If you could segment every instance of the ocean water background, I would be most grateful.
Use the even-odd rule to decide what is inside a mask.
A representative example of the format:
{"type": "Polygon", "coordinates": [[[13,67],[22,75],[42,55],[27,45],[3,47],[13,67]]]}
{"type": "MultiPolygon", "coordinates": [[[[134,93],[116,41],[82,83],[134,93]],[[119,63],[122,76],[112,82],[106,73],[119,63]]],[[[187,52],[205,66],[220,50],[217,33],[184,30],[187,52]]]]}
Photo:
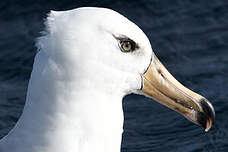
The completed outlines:
{"type": "Polygon", "coordinates": [[[66,10],[84,6],[92,6],[107,7],[115,10],[122,14],[137,24],[146,34],[150,40],[154,51],[158,57],[172,74],[182,83],[189,88],[201,94],[210,100],[215,107],[216,115],[216,125],[207,133],[201,128],[191,123],[175,112],[146,97],[135,95],[130,95],[124,98],[123,105],[125,118],[122,148],[122,152],[228,152],[228,79],[228,0],[134,0],[130,1],[110,0],[97,1],[89,0],[60,0],[56,1],[52,0],[47,1],[43,0],[32,1],[26,0],[1,0],[0,3],[0,138],[7,134],[17,121],[22,112],[25,100],[28,82],[32,68],[34,57],[36,53],[35,42],[35,38],[39,36],[39,32],[44,28],[43,22],[46,15],[50,10],[66,10]]]}

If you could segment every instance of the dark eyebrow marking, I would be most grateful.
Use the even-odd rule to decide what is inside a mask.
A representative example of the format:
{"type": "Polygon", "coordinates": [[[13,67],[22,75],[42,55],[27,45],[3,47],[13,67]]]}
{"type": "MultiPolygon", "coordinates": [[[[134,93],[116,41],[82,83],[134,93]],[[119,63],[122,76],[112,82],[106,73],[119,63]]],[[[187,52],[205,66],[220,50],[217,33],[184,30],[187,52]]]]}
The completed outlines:
{"type": "Polygon", "coordinates": [[[137,49],[141,48],[139,46],[135,41],[124,35],[122,35],[118,36],[118,37],[113,34],[112,34],[114,38],[118,40],[119,41],[124,41],[122,42],[127,41],[128,41],[132,43],[133,45],[134,43],[134,48],[137,49]]]}

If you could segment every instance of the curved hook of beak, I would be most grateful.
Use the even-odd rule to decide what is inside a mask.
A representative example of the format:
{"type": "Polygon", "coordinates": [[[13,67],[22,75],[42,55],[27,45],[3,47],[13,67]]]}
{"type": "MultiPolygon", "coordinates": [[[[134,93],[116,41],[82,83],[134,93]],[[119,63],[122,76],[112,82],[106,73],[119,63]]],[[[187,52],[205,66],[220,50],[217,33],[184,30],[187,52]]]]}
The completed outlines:
{"type": "Polygon", "coordinates": [[[188,89],[178,82],[167,70],[158,59],[155,55],[154,58],[150,65],[148,69],[142,76],[142,85],[141,93],[147,96],[172,109],[181,114],[189,120],[196,124],[202,126],[207,132],[211,128],[215,120],[215,114],[214,109],[211,103],[207,99],[196,93],[188,89]]]}

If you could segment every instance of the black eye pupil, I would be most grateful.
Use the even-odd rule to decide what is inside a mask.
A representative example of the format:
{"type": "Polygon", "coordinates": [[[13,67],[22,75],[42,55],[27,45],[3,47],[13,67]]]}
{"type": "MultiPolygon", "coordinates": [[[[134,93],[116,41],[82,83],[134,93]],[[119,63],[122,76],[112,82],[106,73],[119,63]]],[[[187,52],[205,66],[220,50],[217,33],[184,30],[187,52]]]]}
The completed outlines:
{"type": "Polygon", "coordinates": [[[125,42],[125,47],[128,48],[130,47],[130,43],[128,41],[126,44],[125,42]]]}

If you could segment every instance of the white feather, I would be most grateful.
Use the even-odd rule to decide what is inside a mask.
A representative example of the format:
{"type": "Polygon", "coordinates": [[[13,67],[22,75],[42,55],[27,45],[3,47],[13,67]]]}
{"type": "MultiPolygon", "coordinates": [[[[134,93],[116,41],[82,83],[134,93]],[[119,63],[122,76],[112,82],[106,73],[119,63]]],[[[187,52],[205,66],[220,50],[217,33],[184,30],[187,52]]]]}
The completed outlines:
{"type": "Polygon", "coordinates": [[[123,16],[111,10],[102,8],[80,8],[74,10],[59,12],[51,11],[45,23],[46,28],[41,37],[37,39],[38,52],[35,58],[33,69],[29,83],[25,107],[23,113],[15,127],[11,130],[9,134],[0,141],[0,152],[102,152],[119,152],[121,141],[123,122],[122,99],[126,94],[135,93],[141,88],[141,76],[149,65],[152,55],[152,50],[149,41],[145,35],[138,27],[123,16]],[[133,53],[123,53],[120,49],[117,41],[113,36],[124,35],[135,41],[141,48],[133,53]]]}

